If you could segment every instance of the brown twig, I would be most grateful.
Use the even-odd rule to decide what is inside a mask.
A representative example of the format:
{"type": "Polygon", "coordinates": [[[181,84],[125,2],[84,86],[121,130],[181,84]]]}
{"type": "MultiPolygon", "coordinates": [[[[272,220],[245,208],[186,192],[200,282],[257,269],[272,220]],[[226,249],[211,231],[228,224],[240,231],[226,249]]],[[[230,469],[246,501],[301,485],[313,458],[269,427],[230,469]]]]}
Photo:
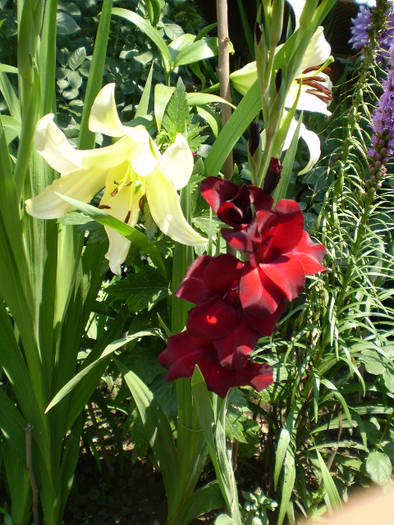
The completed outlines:
{"type": "Polygon", "coordinates": [[[26,459],[26,466],[28,473],[30,481],[32,492],[32,505],[34,525],[40,525],[39,519],[38,502],[38,494],[39,494],[37,485],[34,474],[32,463],[32,426],[29,422],[25,428],[26,459]]]}
{"type": "MultiPolygon", "coordinates": [[[[218,74],[220,86],[220,94],[222,98],[231,103],[231,96],[229,74],[230,76],[229,51],[229,42],[230,44],[228,25],[228,9],[227,0],[216,0],[219,48],[218,65],[218,74]]],[[[224,164],[224,175],[226,179],[231,179],[233,172],[233,156],[231,152],[224,164]]],[[[231,116],[231,106],[227,104],[222,104],[222,128],[231,116]]]]}

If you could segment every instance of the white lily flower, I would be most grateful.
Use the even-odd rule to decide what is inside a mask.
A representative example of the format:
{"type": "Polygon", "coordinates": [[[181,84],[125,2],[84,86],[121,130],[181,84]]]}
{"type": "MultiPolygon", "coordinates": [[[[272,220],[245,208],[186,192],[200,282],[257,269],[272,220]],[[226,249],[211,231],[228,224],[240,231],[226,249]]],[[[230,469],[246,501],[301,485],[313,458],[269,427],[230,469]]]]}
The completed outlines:
{"type": "MultiPolygon", "coordinates": [[[[296,100],[301,82],[302,82],[300,96],[297,105],[297,110],[303,110],[322,113],[327,115],[331,115],[327,108],[332,99],[331,91],[332,89],[332,84],[328,75],[320,71],[320,66],[326,63],[331,54],[331,48],[324,36],[323,27],[319,26],[315,32],[307,48],[301,63],[290,86],[285,102],[285,107],[290,109],[296,100]]],[[[235,89],[244,96],[257,79],[257,69],[255,61],[248,64],[239,70],[232,73],[230,76],[231,81],[235,89]]]]}
{"type": "MultiPolygon", "coordinates": [[[[129,127],[122,125],[117,112],[114,94],[115,84],[108,84],[100,90],[90,112],[89,130],[120,139],[110,146],[89,150],[77,150],[68,141],[63,133],[53,121],[53,114],[46,115],[38,122],[35,134],[35,145],[37,150],[53,169],[59,172],[61,176],[37,196],[26,201],[26,211],[34,217],[45,219],[59,218],[75,208],[60,197],[64,195],[88,203],[101,189],[106,187],[98,208],[132,226],[137,223],[140,209],[139,205],[141,198],[145,196],[153,219],[160,229],[175,241],[192,246],[205,245],[207,241],[190,226],[183,215],[177,191],[187,185],[193,170],[193,155],[184,137],[179,133],[174,143],[161,155],[157,147],[143,126],[129,127]]],[[[105,227],[109,240],[109,247],[106,257],[113,272],[119,274],[121,265],[127,257],[131,242],[109,227],[105,227]]]]}

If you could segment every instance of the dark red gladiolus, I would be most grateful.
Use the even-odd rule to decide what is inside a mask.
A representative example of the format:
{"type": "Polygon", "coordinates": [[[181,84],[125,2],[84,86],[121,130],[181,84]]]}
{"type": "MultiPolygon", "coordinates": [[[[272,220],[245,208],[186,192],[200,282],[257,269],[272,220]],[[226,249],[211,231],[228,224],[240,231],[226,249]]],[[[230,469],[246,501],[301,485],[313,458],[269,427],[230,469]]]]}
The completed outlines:
{"type": "Polygon", "coordinates": [[[222,366],[242,365],[255,347],[259,337],[271,335],[277,321],[283,310],[284,304],[283,296],[279,294],[277,307],[264,315],[256,315],[253,309],[247,310],[242,307],[240,299],[240,280],[246,265],[231,255],[227,254],[216,257],[201,256],[191,265],[177,293],[178,298],[191,302],[196,305],[189,313],[187,328],[188,333],[193,337],[209,339],[217,351],[218,357],[222,366]]]}
{"type": "Polygon", "coordinates": [[[169,371],[165,380],[170,381],[180,378],[191,378],[195,365],[199,366],[208,388],[223,398],[231,387],[244,386],[249,385],[260,391],[269,386],[273,380],[272,368],[266,365],[261,365],[248,361],[241,367],[234,367],[230,368],[221,366],[214,346],[211,341],[199,338],[193,338],[187,331],[169,338],[168,347],[159,356],[159,363],[169,371]]]}
{"type": "Polygon", "coordinates": [[[296,201],[286,200],[281,200],[273,210],[257,212],[254,220],[243,231],[231,230],[222,231],[223,236],[232,247],[245,252],[249,254],[249,262],[244,265],[240,282],[240,301],[243,308],[246,312],[257,317],[264,317],[275,312],[282,303],[284,298],[290,301],[294,300],[300,293],[305,283],[305,276],[326,271],[321,264],[325,251],[324,247],[313,243],[304,228],[304,219],[301,211],[296,201]]]}
{"type": "Polygon", "coordinates": [[[272,198],[266,193],[258,187],[247,185],[238,186],[226,180],[222,180],[214,177],[208,177],[201,185],[201,195],[210,206],[218,217],[225,223],[237,228],[245,226],[253,219],[253,211],[270,210],[273,202],[272,198]]]}

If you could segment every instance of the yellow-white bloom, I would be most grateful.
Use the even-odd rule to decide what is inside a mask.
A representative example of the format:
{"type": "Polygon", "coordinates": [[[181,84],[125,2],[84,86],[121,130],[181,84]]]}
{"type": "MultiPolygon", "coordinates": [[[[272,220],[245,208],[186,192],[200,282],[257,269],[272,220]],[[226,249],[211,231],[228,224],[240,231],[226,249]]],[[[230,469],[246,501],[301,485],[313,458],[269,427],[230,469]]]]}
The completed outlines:
{"type": "MultiPolygon", "coordinates": [[[[316,112],[330,116],[328,106],[332,99],[332,84],[329,76],[320,70],[320,66],[327,62],[331,54],[331,48],[324,36],[323,27],[318,27],[309,44],[299,67],[291,84],[285,100],[285,108],[291,109],[299,96],[296,107],[297,110],[316,112]]],[[[245,94],[255,82],[257,78],[256,62],[252,62],[230,76],[234,86],[241,94],[245,94]]],[[[307,164],[298,174],[304,174],[314,166],[320,157],[320,141],[318,136],[313,132],[309,130],[302,124],[300,128],[300,136],[306,143],[310,154],[310,158],[307,164]]],[[[282,150],[288,149],[298,123],[293,118],[282,150]]]]}
{"type": "MultiPolygon", "coordinates": [[[[180,243],[193,246],[206,244],[206,240],[197,233],[188,223],[183,215],[177,191],[188,183],[193,169],[193,155],[183,135],[178,134],[174,143],[161,155],[157,147],[143,126],[129,127],[122,125],[117,112],[114,94],[115,84],[108,84],[101,89],[96,98],[90,113],[89,128],[92,132],[100,133],[120,139],[110,146],[92,150],[77,150],[68,141],[63,133],[53,121],[53,114],[45,115],[38,123],[35,134],[35,145],[37,150],[53,169],[59,172],[61,176],[37,196],[26,201],[26,211],[34,217],[46,219],[58,218],[75,208],[62,198],[62,194],[84,202],[89,202],[101,189],[105,188],[99,207],[109,214],[134,227],[138,219],[140,199],[145,196],[153,219],[161,231],[180,243]]],[[[105,227],[109,240],[109,247],[106,257],[113,272],[120,274],[120,266],[127,256],[131,243],[112,228],[105,227]]]]}
{"type": "MultiPolygon", "coordinates": [[[[285,102],[285,108],[291,108],[296,100],[301,83],[301,91],[297,106],[297,110],[303,110],[322,113],[327,115],[331,115],[327,108],[332,99],[331,91],[332,89],[332,84],[328,75],[319,70],[320,66],[327,62],[331,54],[331,48],[324,36],[323,27],[319,26],[313,36],[307,48],[300,65],[290,86],[285,102]]],[[[257,79],[257,71],[256,62],[251,62],[239,70],[232,73],[230,77],[233,87],[244,96],[257,79]]]]}

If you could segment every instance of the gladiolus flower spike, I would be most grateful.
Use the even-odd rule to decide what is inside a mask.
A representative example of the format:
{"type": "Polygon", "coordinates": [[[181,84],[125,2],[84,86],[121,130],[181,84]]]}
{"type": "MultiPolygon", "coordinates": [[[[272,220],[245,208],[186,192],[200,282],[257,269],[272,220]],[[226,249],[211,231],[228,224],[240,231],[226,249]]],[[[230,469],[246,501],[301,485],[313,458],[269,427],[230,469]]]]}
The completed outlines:
{"type": "Polygon", "coordinates": [[[313,243],[304,228],[304,219],[298,204],[291,200],[281,200],[273,209],[273,198],[261,189],[250,185],[237,186],[228,181],[210,177],[201,184],[201,194],[220,219],[233,229],[222,229],[222,235],[231,247],[247,255],[244,263],[229,253],[217,257],[201,256],[191,265],[177,293],[177,297],[195,304],[189,314],[186,329],[183,333],[170,337],[167,348],[159,355],[159,363],[168,369],[167,380],[192,376],[195,364],[199,366],[209,389],[224,398],[230,387],[249,385],[259,391],[269,386],[273,380],[272,369],[266,365],[260,365],[251,361],[250,357],[260,337],[272,335],[278,320],[285,308],[286,302],[294,300],[300,293],[305,283],[305,277],[326,270],[321,264],[324,256],[324,246],[313,243]]]}

